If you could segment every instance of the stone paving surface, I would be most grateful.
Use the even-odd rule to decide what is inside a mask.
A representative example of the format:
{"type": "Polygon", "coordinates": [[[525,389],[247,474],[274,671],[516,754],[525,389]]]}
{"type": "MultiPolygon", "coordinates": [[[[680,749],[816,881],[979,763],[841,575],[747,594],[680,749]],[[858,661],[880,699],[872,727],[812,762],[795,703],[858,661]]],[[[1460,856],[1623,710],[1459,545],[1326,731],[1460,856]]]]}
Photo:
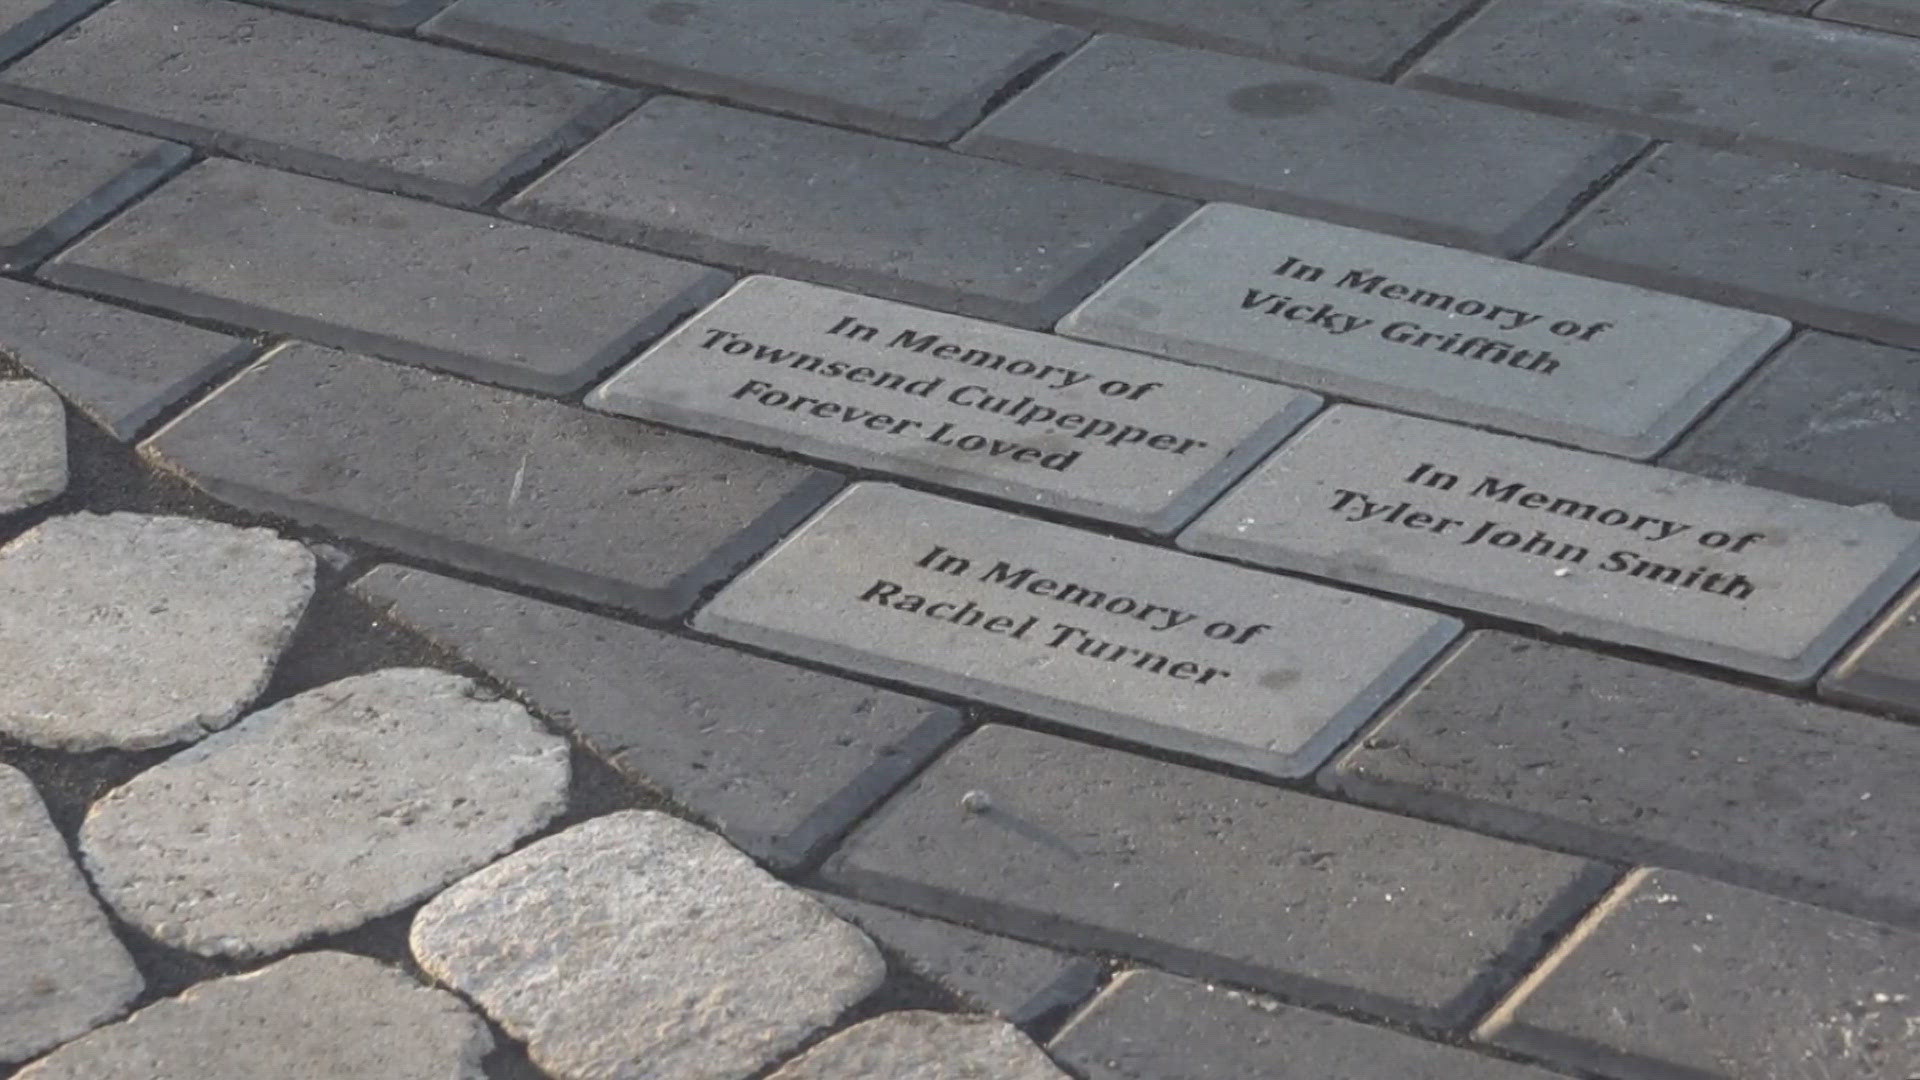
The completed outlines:
{"type": "Polygon", "coordinates": [[[1920,795],[1920,229],[1920,4],[1885,0],[0,0],[0,1077],[231,1077],[1246,1080],[1909,1080],[1920,1077],[1920,795]]]}

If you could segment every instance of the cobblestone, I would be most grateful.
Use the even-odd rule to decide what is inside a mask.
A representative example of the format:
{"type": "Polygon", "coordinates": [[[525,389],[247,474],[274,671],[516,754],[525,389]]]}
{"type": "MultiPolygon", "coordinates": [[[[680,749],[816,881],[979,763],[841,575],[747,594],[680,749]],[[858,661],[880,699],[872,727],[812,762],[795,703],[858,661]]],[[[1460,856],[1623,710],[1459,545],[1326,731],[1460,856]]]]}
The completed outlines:
{"type": "Polygon", "coordinates": [[[864,1022],[832,1037],[774,1073],[768,1080],[843,1080],[855,1077],[871,1080],[969,1080],[988,1076],[998,1080],[1072,1080],[1056,1068],[1043,1052],[1011,1025],[988,1019],[917,1011],[892,1013],[864,1022]]]}
{"type": "Polygon", "coordinates": [[[138,195],[188,159],[188,149],[178,145],[82,121],[0,104],[0,189],[8,194],[0,206],[0,271],[21,268],[41,260],[138,195]]]}
{"type": "Polygon", "coordinates": [[[67,441],[64,405],[58,395],[42,384],[29,380],[0,380],[0,516],[44,503],[60,495],[68,485],[67,441]]]}

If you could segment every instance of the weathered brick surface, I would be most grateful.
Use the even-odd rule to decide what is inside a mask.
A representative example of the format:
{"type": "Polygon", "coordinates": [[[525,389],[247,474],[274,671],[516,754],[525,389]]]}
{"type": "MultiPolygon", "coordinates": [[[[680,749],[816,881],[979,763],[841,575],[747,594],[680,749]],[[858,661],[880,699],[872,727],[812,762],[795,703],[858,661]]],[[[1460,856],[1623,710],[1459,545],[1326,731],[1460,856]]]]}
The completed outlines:
{"type": "Polygon", "coordinates": [[[69,24],[102,4],[107,0],[0,0],[0,65],[31,49],[69,24]]]}
{"type": "Polygon", "coordinates": [[[390,195],[220,159],[200,164],[51,263],[41,273],[57,282],[138,302],[439,368],[506,385],[559,393],[573,390],[726,286],[726,275],[704,267],[390,195]]]}
{"type": "Polygon", "coordinates": [[[1911,302],[1920,278],[1908,231],[1920,207],[1920,192],[1814,169],[1671,144],[1659,150],[1575,218],[1569,228],[1534,258],[1546,265],[1782,315],[1817,327],[1920,347],[1920,318],[1911,302]]]}
{"type": "Polygon", "coordinates": [[[1911,76],[1920,63],[1920,42],[1696,0],[1499,0],[1441,43],[1415,67],[1409,82],[1493,101],[1619,125],[1645,133],[1838,169],[1855,175],[1906,184],[1920,183],[1920,87],[1911,76]]]}
{"type": "Polygon", "coordinates": [[[507,204],[512,215],[669,252],[1033,327],[1050,323],[1173,224],[1190,207],[1174,200],[931,148],[682,99],[659,97],[507,204]]]}
{"type": "Polygon", "coordinates": [[[1287,66],[1117,36],[1097,39],[1007,104],[957,145],[971,152],[1194,198],[1237,202],[1503,254],[1514,254],[1540,237],[1587,187],[1645,145],[1645,139],[1565,120],[1287,66]]]}
{"type": "Polygon", "coordinates": [[[148,457],[227,502],[308,522],[423,557],[660,616],[678,613],[707,585],[747,560],[825,499],[840,484],[836,476],[722,445],[393,364],[305,345],[278,349],[142,445],[148,457]]]}
{"type": "Polygon", "coordinates": [[[1898,603],[1834,668],[1819,686],[1822,695],[1851,704],[1920,717],[1920,590],[1898,603]]]}
{"type": "Polygon", "coordinates": [[[902,137],[939,141],[953,138],[976,120],[992,95],[1028,68],[1079,43],[1085,35],[1062,26],[941,0],[787,0],[762,4],[715,0],[637,6],[629,0],[460,0],[426,28],[432,34],[608,75],[902,137]]]}
{"type": "Polygon", "coordinates": [[[1911,0],[1828,0],[1816,9],[1815,14],[1823,18],[1909,35],[1920,36],[1920,5],[1911,0]]]}
{"type": "Polygon", "coordinates": [[[253,0],[259,3],[303,13],[350,21],[384,29],[409,29],[418,25],[447,5],[452,0],[253,0]]]}
{"type": "Polygon", "coordinates": [[[185,147],[83,121],[0,104],[0,192],[0,269],[21,268],[48,256],[102,218],[134,198],[190,156],[185,147]]]}
{"type": "Polygon", "coordinates": [[[0,95],[209,146],[231,154],[363,184],[454,201],[478,202],[576,137],[569,126],[598,127],[631,106],[636,97],[593,80],[224,0],[140,0],[111,4],[0,74],[0,95]]]}
{"type": "Polygon", "coordinates": [[[1326,786],[1377,805],[1609,858],[1670,865],[1911,924],[1920,924],[1920,841],[1912,827],[1920,802],[1910,764],[1920,752],[1920,728],[1628,661],[1497,633],[1475,635],[1321,777],[1326,786]]]}
{"type": "Polygon", "coordinates": [[[991,725],[966,739],[863,825],[827,865],[827,876],[873,897],[1074,947],[1127,954],[1192,974],[1241,982],[1320,1002],[1429,1021],[1456,1022],[1480,1008],[1490,980],[1539,948],[1545,928],[1590,901],[1597,867],[1582,860],[1027,731],[991,725]]]}
{"type": "Polygon", "coordinates": [[[1848,1080],[1909,1080],[1920,1066],[1920,935],[1661,868],[1633,875],[1478,1032],[1488,1041],[1596,1074],[1669,1080],[1844,1078],[1848,1080]]]}

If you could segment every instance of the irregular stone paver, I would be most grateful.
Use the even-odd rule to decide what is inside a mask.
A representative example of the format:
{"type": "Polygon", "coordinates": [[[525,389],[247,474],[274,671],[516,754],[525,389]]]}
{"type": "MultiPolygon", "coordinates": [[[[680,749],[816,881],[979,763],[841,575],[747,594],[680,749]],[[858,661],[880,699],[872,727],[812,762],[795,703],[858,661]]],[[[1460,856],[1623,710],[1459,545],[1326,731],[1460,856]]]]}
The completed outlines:
{"type": "Polygon", "coordinates": [[[296,955],[250,973],[204,982],[61,1048],[17,1074],[16,1080],[97,1080],[104,1077],[139,1077],[143,1080],[258,1080],[263,1077],[372,1078],[383,1080],[483,1080],[481,1060],[495,1045],[483,1021],[452,994],[420,986],[403,974],[367,958],[337,951],[296,955]]]}
{"type": "Polygon", "coordinates": [[[1645,145],[1645,139],[1554,118],[1298,68],[1118,36],[1098,38],[995,113],[958,144],[971,152],[1194,198],[1231,201],[1502,254],[1520,252],[1557,221],[1582,191],[1645,145]]]}
{"type": "Polygon", "coordinates": [[[715,0],[637,5],[628,0],[461,0],[426,27],[428,33],[617,77],[907,138],[941,142],[955,137],[978,118],[991,96],[1027,69],[1078,44],[1085,35],[1061,26],[940,0],[784,0],[766,5],[715,0]]]}
{"type": "Polygon", "coordinates": [[[508,685],[553,721],[566,727],[610,764],[715,824],[731,843],[779,868],[802,864],[925,762],[961,729],[962,715],[952,708],[755,656],[420,571],[383,565],[360,579],[353,590],[400,621],[508,685]]]}
{"type": "Polygon", "coordinates": [[[1054,1057],[1090,1080],[1147,1080],[1154,1077],[1213,1080],[1260,1077],[1275,1080],[1556,1080],[1552,1073],[1408,1036],[1391,1030],[1145,969],[1123,974],[1048,1045],[1054,1057]]]}
{"type": "Polygon", "coordinates": [[[1656,862],[1920,926],[1920,838],[1911,827],[1920,810],[1911,764],[1920,754],[1920,728],[1637,663],[1495,632],[1475,635],[1388,714],[1387,718],[1322,774],[1323,784],[1376,805],[1623,861],[1656,862]]]}
{"type": "Polygon", "coordinates": [[[834,1035],[773,1074],[768,1080],[979,1080],[1071,1080],[1013,1025],[992,1019],[918,1011],[889,1013],[834,1035]]]}
{"type": "Polygon", "coordinates": [[[678,98],[658,97],[509,202],[513,216],[710,262],[723,263],[1030,327],[1045,327],[1172,224],[1189,206],[1176,200],[961,154],[678,98]]]}
{"type": "Polygon", "coordinates": [[[0,0],[0,65],[27,51],[108,0],[0,0]]]}
{"type": "Polygon", "coordinates": [[[1885,619],[1843,658],[1820,684],[1821,695],[1854,704],[1920,716],[1920,592],[1915,592],[1894,607],[1885,619]]]}
{"type": "Polygon", "coordinates": [[[1634,873],[1480,1029],[1479,1038],[1571,1067],[1612,1075],[1660,1078],[1911,1080],[1920,1064],[1920,936],[1661,868],[1634,873]]]}
{"type": "Polygon", "coordinates": [[[226,153],[384,189],[475,204],[575,139],[571,126],[597,127],[632,106],[634,95],[588,79],[224,0],[141,0],[110,5],[0,73],[0,92],[16,100],[214,147],[226,153]]]}
{"type": "Polygon", "coordinates": [[[775,880],[715,835],[660,813],[631,811],[600,817],[543,840],[465,879],[428,903],[412,923],[412,951],[427,972],[474,1000],[511,1034],[527,1042],[532,1060],[558,1079],[672,1077],[676,1080],[740,1080],[797,1045],[879,986],[885,967],[871,941],[808,896],[775,880]]]}
{"type": "Polygon", "coordinates": [[[0,380],[0,515],[35,506],[59,496],[66,489],[68,481],[65,411],[61,398],[50,388],[30,380],[0,380]]]}
{"type": "Polygon", "coordinates": [[[121,1012],[145,985],[130,955],[116,938],[29,780],[15,769],[0,764],[0,956],[7,958],[0,966],[0,1064],[18,1062],[80,1034],[121,1012]]]}
{"type": "MultiPolygon", "coordinates": [[[[7,194],[0,202],[0,270],[19,268],[40,260],[145,190],[190,156],[185,147],[75,119],[0,104],[0,190],[7,194]]],[[[4,42],[0,40],[0,59],[4,59],[4,42]]]]}
{"type": "Polygon", "coordinates": [[[209,377],[238,363],[253,346],[243,339],[212,332],[57,291],[0,279],[0,351],[55,387],[72,403],[118,439],[130,440],[162,410],[203,384],[209,377]]]}
{"type": "Polygon", "coordinates": [[[58,282],[147,304],[457,372],[487,381],[553,393],[570,392],[724,288],[728,275],[687,263],[394,196],[217,159],[194,168],[44,268],[43,276],[58,282]]]}
{"type": "Polygon", "coordinates": [[[1913,246],[1906,232],[1920,212],[1920,192],[1829,172],[1679,145],[1667,145],[1602,194],[1533,259],[1544,265],[1777,314],[1819,327],[1920,348],[1920,316],[1911,302],[1917,282],[1913,246]]]}
{"type": "Polygon", "coordinates": [[[452,0],[257,0],[269,5],[294,11],[356,22],[377,28],[403,30],[415,27],[446,6],[452,0]]]}
{"type": "Polygon", "coordinates": [[[944,756],[858,830],[826,865],[826,878],[869,896],[1071,947],[1135,956],[1193,975],[1234,981],[1303,999],[1426,1022],[1451,1023],[1476,1013],[1501,971],[1532,956],[1548,927],[1590,902],[1606,874],[1583,860],[1038,733],[988,725],[944,756]]]}
{"type": "Polygon", "coordinates": [[[1920,354],[1810,331],[1788,345],[1695,428],[1661,463],[1669,467],[1844,504],[1884,503],[1903,516],[1920,520],[1920,471],[1912,466],[1920,457],[1920,354]]]}
{"type": "Polygon", "coordinates": [[[389,669],[328,684],[266,708],[132,779],[94,803],[81,830],[82,851],[101,894],[123,917],[163,942],[205,954],[244,955],[276,952],[321,933],[345,930],[404,907],[510,848],[564,809],[569,775],[568,748],[514,702],[492,698],[466,677],[424,669],[389,669]]]}
{"type": "Polygon", "coordinates": [[[1912,0],[1828,0],[1814,12],[1820,17],[1903,34],[1920,36],[1920,4],[1912,0]]]}
{"type": "Polygon", "coordinates": [[[826,893],[812,894],[843,918],[857,925],[884,949],[896,953],[915,974],[934,982],[974,1008],[999,1014],[1017,1025],[1025,1025],[1077,1004],[1093,993],[1105,975],[1105,965],[1098,961],[949,923],[826,893]]]}
{"type": "Polygon", "coordinates": [[[39,746],[76,751],[102,748],[141,749],[197,739],[234,721],[264,688],[312,593],[315,559],[303,546],[263,530],[178,518],[116,513],[75,515],[48,520],[0,550],[0,656],[6,656],[9,676],[0,681],[0,733],[39,746]]]}
{"type": "Polygon", "coordinates": [[[702,588],[736,568],[822,503],[840,484],[837,476],[720,444],[388,363],[302,344],[277,350],[144,444],[145,454],[227,502],[304,520],[429,558],[654,614],[684,611],[702,588]]]}
{"type": "Polygon", "coordinates": [[[1920,181],[1920,95],[1911,73],[1920,65],[1920,42],[1693,0],[1498,0],[1441,42],[1414,67],[1409,83],[1532,109],[1620,125],[1650,134],[1838,169],[1859,176],[1910,185],[1920,181]]]}

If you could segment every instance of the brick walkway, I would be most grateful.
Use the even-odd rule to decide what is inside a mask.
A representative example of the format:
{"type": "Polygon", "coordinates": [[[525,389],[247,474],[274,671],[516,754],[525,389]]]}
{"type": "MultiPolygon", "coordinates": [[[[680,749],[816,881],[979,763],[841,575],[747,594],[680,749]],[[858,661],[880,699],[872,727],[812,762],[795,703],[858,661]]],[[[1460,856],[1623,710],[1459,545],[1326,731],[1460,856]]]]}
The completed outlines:
{"type": "Polygon", "coordinates": [[[1908,0],[703,0],[0,0],[0,1078],[303,1076],[1239,1080],[1915,1080],[1920,1069],[1920,307],[1920,5],[1908,0]]]}

